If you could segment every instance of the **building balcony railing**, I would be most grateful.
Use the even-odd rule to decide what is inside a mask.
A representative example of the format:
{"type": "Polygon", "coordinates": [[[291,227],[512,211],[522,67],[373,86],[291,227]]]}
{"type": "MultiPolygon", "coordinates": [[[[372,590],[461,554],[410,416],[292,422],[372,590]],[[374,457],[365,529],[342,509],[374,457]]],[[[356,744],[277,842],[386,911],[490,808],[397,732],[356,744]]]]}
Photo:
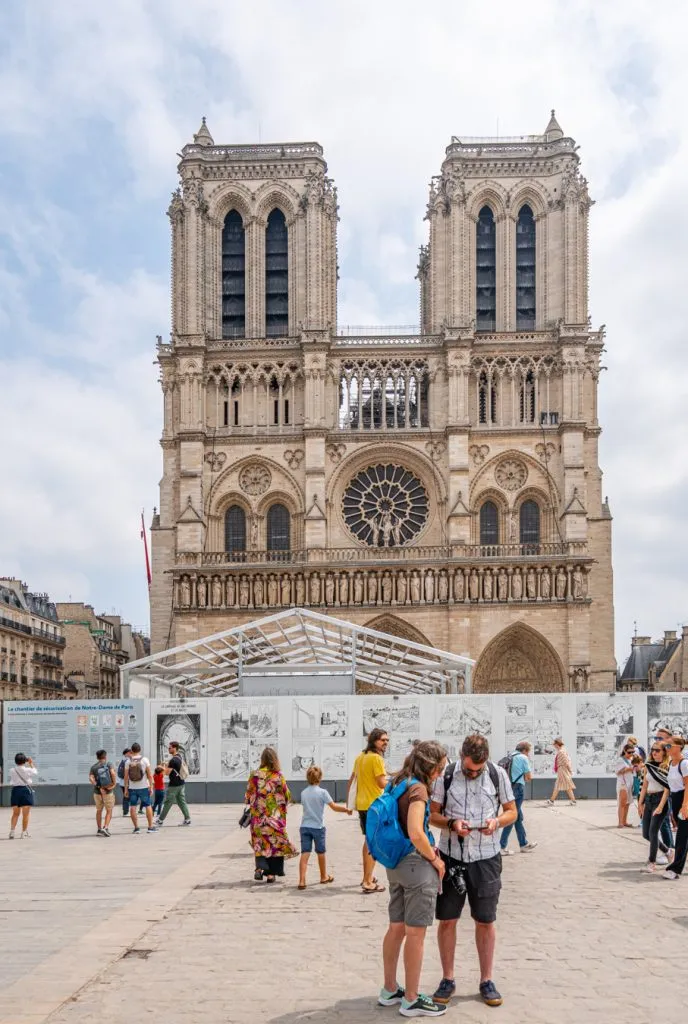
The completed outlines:
{"type": "Polygon", "coordinates": [[[34,653],[32,656],[32,660],[36,663],[38,663],[56,667],[63,667],[63,661],[59,657],[38,653],[34,653]]]}
{"type": "Polygon", "coordinates": [[[30,626],[6,618],[0,615],[0,627],[4,627],[9,629],[29,635],[33,632],[30,626]]]}
{"type": "Polygon", "coordinates": [[[48,689],[52,689],[60,692],[63,688],[63,683],[53,680],[46,679],[39,677],[34,677],[32,681],[33,685],[48,689]]]}
{"type": "Polygon", "coordinates": [[[63,636],[56,635],[47,630],[36,627],[31,627],[31,634],[45,641],[60,646],[66,646],[66,638],[63,636]]]}

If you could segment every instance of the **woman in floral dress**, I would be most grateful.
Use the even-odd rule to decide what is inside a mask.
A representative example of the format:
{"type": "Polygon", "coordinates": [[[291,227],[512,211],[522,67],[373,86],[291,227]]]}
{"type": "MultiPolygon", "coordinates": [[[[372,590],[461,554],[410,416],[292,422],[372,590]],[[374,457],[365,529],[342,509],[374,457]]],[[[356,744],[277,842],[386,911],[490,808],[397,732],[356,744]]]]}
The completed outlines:
{"type": "Polygon", "coordinates": [[[562,738],[558,737],[553,741],[556,752],[554,767],[557,776],[551,798],[545,802],[549,806],[553,806],[560,792],[565,791],[568,795],[570,805],[575,806],[576,802],[574,792],[576,788],[573,780],[571,759],[566,749],[562,738]]]}
{"type": "Polygon", "coordinates": [[[267,746],[262,753],[259,769],[250,775],[245,801],[250,808],[250,843],[255,855],[255,879],[259,881],[265,878],[268,883],[274,882],[276,877],[284,875],[284,859],[296,856],[298,852],[290,841],[286,831],[287,806],[291,799],[291,795],[281,771],[277,751],[267,746]]]}

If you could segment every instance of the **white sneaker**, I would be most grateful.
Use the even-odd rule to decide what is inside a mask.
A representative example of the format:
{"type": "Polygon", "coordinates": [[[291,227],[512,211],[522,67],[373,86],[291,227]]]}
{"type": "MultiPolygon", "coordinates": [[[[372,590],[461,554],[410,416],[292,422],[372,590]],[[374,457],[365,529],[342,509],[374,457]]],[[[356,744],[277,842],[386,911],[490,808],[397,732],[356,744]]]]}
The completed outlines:
{"type": "Polygon", "coordinates": [[[506,857],[510,856],[515,855],[515,851],[514,850],[506,849],[501,849],[501,856],[506,857]]]}
{"type": "Polygon", "coordinates": [[[657,854],[656,860],[656,864],[664,866],[669,863],[668,857],[661,852],[657,854]]]}
{"type": "Polygon", "coordinates": [[[520,848],[520,853],[530,852],[536,848],[538,844],[537,842],[529,842],[520,848]]]}
{"type": "Polygon", "coordinates": [[[649,862],[640,868],[640,873],[644,873],[655,874],[655,866],[649,862]]]}
{"type": "Polygon", "coordinates": [[[15,839],[15,835],[14,830],[13,830],[9,832],[9,837],[8,835],[9,840],[11,840],[15,839]]]}
{"type": "Polygon", "coordinates": [[[549,799],[547,800],[546,800],[543,806],[548,807],[553,807],[555,802],[549,799]]]}
{"type": "Polygon", "coordinates": [[[22,839],[26,839],[30,838],[30,834],[28,830],[26,830],[22,832],[21,837],[22,839]]]}
{"type": "Polygon", "coordinates": [[[673,871],[669,870],[662,871],[662,876],[667,880],[679,880],[680,876],[673,871]]]}

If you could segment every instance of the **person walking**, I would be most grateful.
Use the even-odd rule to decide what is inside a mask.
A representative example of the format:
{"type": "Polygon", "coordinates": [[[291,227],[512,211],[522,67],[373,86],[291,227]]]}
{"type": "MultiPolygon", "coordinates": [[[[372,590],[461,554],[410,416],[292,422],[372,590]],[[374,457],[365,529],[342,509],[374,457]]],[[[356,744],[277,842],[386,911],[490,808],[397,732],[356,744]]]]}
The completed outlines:
{"type": "Polygon", "coordinates": [[[146,832],[154,834],[157,830],[153,823],[152,802],[153,782],[150,761],[141,755],[141,748],[139,743],[134,743],[131,748],[131,752],[125,763],[124,774],[124,796],[128,799],[131,819],[134,827],[133,834],[140,834],[141,829],[138,824],[138,807],[140,806],[145,812],[148,827],[146,832]]]}
{"type": "MultiPolygon", "coordinates": [[[[674,838],[671,823],[671,797],[669,794],[667,814],[664,816],[660,830],[660,835],[663,842],[669,849],[673,849],[674,845],[674,838]]],[[[652,745],[659,744],[663,750],[670,744],[673,733],[667,728],[658,724],[655,728],[655,732],[652,738],[652,745]]]]}
{"type": "Polygon", "coordinates": [[[440,853],[447,869],[442,889],[437,898],[438,941],[443,977],[433,996],[434,1002],[447,1005],[455,991],[455,960],[457,925],[467,899],[475,924],[475,939],[480,966],[480,996],[488,1006],[500,1006],[503,1000],[493,981],[497,907],[501,888],[502,860],[497,832],[517,820],[516,806],[510,782],[504,769],[490,762],[488,740],[479,733],[466,736],[462,746],[460,761],[446,767],[443,777],[436,780],[431,797],[431,824],[442,829],[440,841],[440,853]]]}
{"type": "Polygon", "coordinates": [[[631,759],[635,756],[635,747],[626,743],[615,765],[618,819],[618,828],[633,828],[627,821],[629,809],[633,800],[633,780],[636,771],[631,759]]]}
{"type": "Polygon", "coordinates": [[[121,790],[122,800],[122,816],[128,816],[130,808],[128,796],[125,796],[125,787],[124,772],[126,761],[131,755],[131,748],[125,748],[122,754],[122,758],[117,769],[117,783],[121,790]]]}
{"type": "Polygon", "coordinates": [[[31,810],[34,805],[34,792],[33,787],[38,777],[38,770],[31,757],[20,752],[15,755],[14,764],[10,770],[9,782],[11,787],[10,801],[11,811],[11,821],[9,839],[15,839],[15,832],[20,816],[22,820],[22,827],[20,838],[25,839],[30,838],[29,825],[31,810]]]}
{"type": "Polygon", "coordinates": [[[287,810],[291,795],[281,770],[278,754],[272,747],[266,747],[262,753],[259,768],[250,775],[244,803],[250,807],[250,841],[255,857],[254,880],[261,881],[264,877],[267,883],[274,883],[277,877],[284,877],[284,859],[296,856],[297,851],[290,841],[286,830],[287,810]]]}
{"type": "Polygon", "coordinates": [[[501,855],[506,856],[514,855],[514,851],[508,850],[508,843],[512,830],[515,829],[521,853],[530,852],[538,846],[537,842],[529,842],[524,825],[522,807],[525,794],[525,783],[532,781],[532,769],[529,758],[532,746],[526,741],[521,741],[516,747],[511,761],[509,774],[517,812],[516,823],[505,826],[502,832],[500,841],[501,855]]]}
{"type": "Polygon", "coordinates": [[[557,776],[551,798],[546,801],[546,806],[553,806],[560,792],[565,791],[569,798],[569,804],[574,807],[576,803],[574,792],[576,787],[573,780],[571,759],[561,737],[557,737],[553,742],[556,751],[554,767],[557,776]]]}
{"type": "Polygon", "coordinates": [[[156,824],[164,804],[166,788],[166,782],[164,766],[162,764],[158,764],[153,772],[153,783],[154,787],[153,798],[153,813],[156,824]]]}
{"type": "Polygon", "coordinates": [[[365,837],[367,813],[370,806],[381,794],[384,790],[387,780],[384,758],[389,742],[388,732],[380,728],[375,728],[368,734],[366,747],[356,758],[347,789],[347,806],[351,801],[351,790],[355,785],[355,808],[358,813],[361,830],[364,836],[362,850],[363,878],[361,884],[363,892],[367,894],[385,891],[385,887],[378,884],[377,880],[374,876],[375,862],[368,849],[365,837]]]}
{"type": "Polygon", "coordinates": [[[183,816],[182,826],[191,826],[190,813],[186,799],[185,782],[188,775],[188,767],[181,753],[179,742],[171,741],[168,747],[170,758],[163,772],[169,781],[162,811],[156,821],[157,827],[162,827],[167,816],[173,805],[178,806],[183,816]]]}
{"type": "Polygon", "coordinates": [[[654,873],[656,863],[667,864],[673,853],[663,840],[660,833],[669,808],[669,786],[668,777],[669,761],[668,752],[661,743],[653,742],[650,749],[650,757],[646,764],[646,770],[638,802],[638,810],[641,818],[643,838],[650,843],[650,847],[648,860],[641,870],[647,873],[654,873]],[[658,855],[658,846],[661,851],[661,860],[658,855]]]}
{"type": "Polygon", "coordinates": [[[93,796],[96,809],[97,837],[111,837],[109,826],[111,822],[115,801],[116,772],[113,766],[107,759],[107,750],[101,749],[96,752],[97,762],[90,768],[89,779],[94,788],[93,796]]]}
{"type": "Polygon", "coordinates": [[[353,811],[344,804],[335,803],[327,790],[321,787],[322,771],[318,766],[311,766],[306,773],[308,785],[301,794],[303,813],[300,829],[301,849],[298,890],[306,890],[306,874],[311,852],[315,846],[320,874],[320,884],[331,884],[335,879],[328,873],[326,858],[326,828],[324,824],[324,810],[326,806],[336,812],[352,815],[353,811]]]}
{"type": "Polygon", "coordinates": [[[688,849],[688,759],[682,755],[687,742],[682,736],[674,735],[666,746],[670,761],[668,772],[668,779],[671,798],[671,806],[672,814],[677,826],[675,851],[673,862],[664,870],[663,877],[668,880],[678,880],[684,871],[688,849]]]}
{"type": "Polygon", "coordinates": [[[445,865],[436,849],[429,828],[430,794],[446,763],[446,750],[433,740],[416,743],[400,769],[391,781],[390,788],[407,783],[397,803],[399,825],[411,848],[394,868],[387,868],[389,888],[389,926],[383,941],[384,983],[377,1002],[384,1006],[400,1004],[400,1014],[406,1017],[436,1017],[445,1014],[448,1007],[419,992],[426,929],[433,924],[436,898],[445,874],[445,865]],[[402,945],[404,949],[404,987],[397,982],[397,971],[402,945]]]}

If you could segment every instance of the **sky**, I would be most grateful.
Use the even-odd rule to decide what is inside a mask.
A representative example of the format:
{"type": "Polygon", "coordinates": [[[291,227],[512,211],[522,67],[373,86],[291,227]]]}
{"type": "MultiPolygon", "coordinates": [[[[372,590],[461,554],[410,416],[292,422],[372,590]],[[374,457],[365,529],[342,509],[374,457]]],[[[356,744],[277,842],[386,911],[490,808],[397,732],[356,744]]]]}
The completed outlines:
{"type": "Polygon", "coordinates": [[[55,600],[83,600],[146,628],[148,603],[139,520],[157,505],[162,404],[155,361],[155,336],[169,334],[169,226],[165,213],[176,179],[177,154],[205,117],[217,143],[320,141],[339,191],[339,325],[412,324],[418,320],[417,251],[425,239],[427,189],[452,135],[540,134],[553,107],[565,133],[576,138],[591,193],[591,309],[593,325],[607,324],[605,371],[600,381],[601,460],[613,521],[617,658],[625,661],[634,629],[655,637],[688,621],[688,556],[684,528],[688,491],[688,358],[688,248],[688,121],[686,117],[688,8],[682,0],[666,0],[658,18],[648,18],[645,0],[492,0],[425,0],[298,0],[249,4],[226,0],[65,0],[3,0],[0,11],[0,575],[17,575],[55,600]]]}

